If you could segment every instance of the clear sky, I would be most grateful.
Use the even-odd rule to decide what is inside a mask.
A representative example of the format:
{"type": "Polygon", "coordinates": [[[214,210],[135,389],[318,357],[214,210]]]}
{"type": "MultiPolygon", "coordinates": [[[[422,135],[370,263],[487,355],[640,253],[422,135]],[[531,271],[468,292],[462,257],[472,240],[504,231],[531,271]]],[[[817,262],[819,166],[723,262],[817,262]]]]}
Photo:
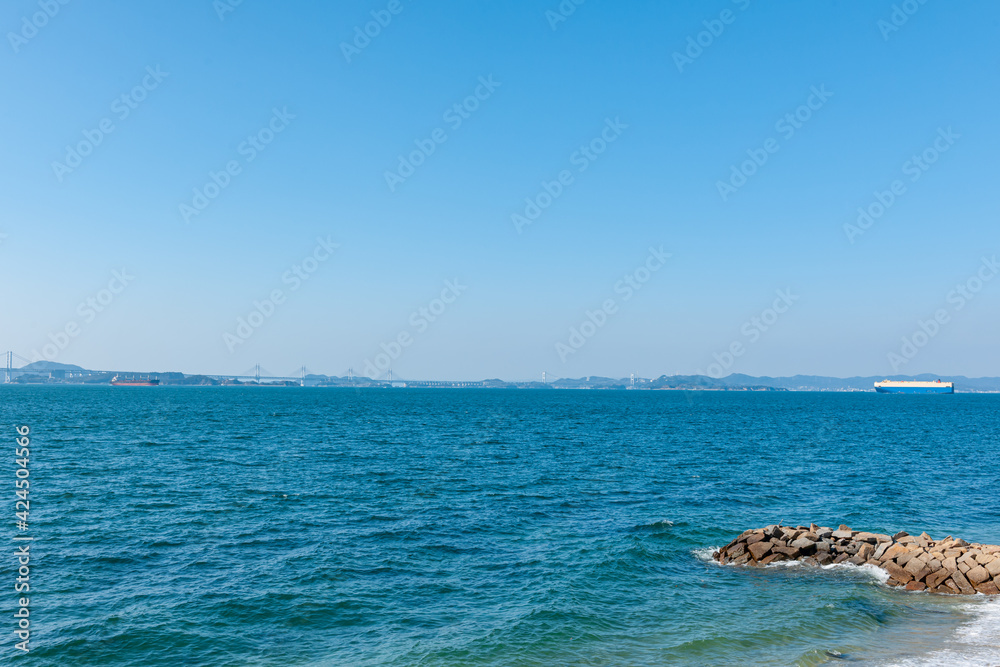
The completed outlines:
{"type": "Polygon", "coordinates": [[[389,359],[396,377],[438,379],[576,377],[706,373],[873,375],[900,373],[999,375],[1000,281],[988,261],[999,253],[997,184],[1000,6],[993,2],[699,1],[349,1],[181,0],[135,3],[9,0],[0,9],[0,189],[0,349],[95,368],[241,373],[257,364],[279,376],[305,365],[312,372],[342,375],[389,359]]]}

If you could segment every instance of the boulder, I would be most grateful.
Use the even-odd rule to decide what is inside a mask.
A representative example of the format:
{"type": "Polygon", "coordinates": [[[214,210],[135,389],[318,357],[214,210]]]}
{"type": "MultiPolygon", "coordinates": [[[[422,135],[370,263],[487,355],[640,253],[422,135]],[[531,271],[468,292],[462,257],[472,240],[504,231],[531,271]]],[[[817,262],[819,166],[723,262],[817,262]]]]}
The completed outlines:
{"type": "Polygon", "coordinates": [[[789,546],[799,548],[804,555],[813,555],[817,550],[817,543],[814,541],[804,537],[802,537],[793,541],[789,546]]]}
{"type": "Polygon", "coordinates": [[[913,579],[910,573],[890,560],[889,562],[883,564],[883,568],[889,573],[892,578],[903,584],[907,583],[913,579]]]}
{"type": "Polygon", "coordinates": [[[772,553],[759,562],[762,565],[767,565],[773,562],[787,560],[787,558],[784,554],[778,553],[772,553]]]}
{"type": "Polygon", "coordinates": [[[899,556],[909,551],[906,547],[898,544],[894,544],[885,551],[880,559],[884,562],[888,560],[893,560],[899,556]]]}
{"type": "Polygon", "coordinates": [[[761,560],[773,548],[771,542],[764,542],[760,541],[749,546],[749,550],[755,560],[761,560]]]}
{"type": "Polygon", "coordinates": [[[924,565],[923,562],[915,558],[909,561],[903,569],[908,573],[916,580],[923,580],[927,575],[931,573],[931,570],[924,565]]]}
{"type": "Polygon", "coordinates": [[[994,577],[1000,575],[1000,558],[996,558],[991,562],[985,565],[986,570],[994,577]]]}
{"type": "Polygon", "coordinates": [[[912,581],[905,585],[906,590],[915,591],[921,591],[926,589],[927,587],[925,583],[918,581],[912,581]]]}
{"type": "Polygon", "coordinates": [[[802,553],[801,549],[797,547],[791,546],[783,547],[779,546],[775,546],[772,550],[773,552],[780,553],[785,555],[791,559],[797,559],[802,553]]]}
{"type": "Polygon", "coordinates": [[[968,551],[957,559],[958,563],[975,562],[976,557],[982,553],[977,550],[972,549],[968,551]]]}
{"type": "Polygon", "coordinates": [[[956,585],[961,593],[966,594],[971,594],[975,593],[975,589],[964,575],[959,571],[951,573],[950,578],[956,585]]]}
{"type": "Polygon", "coordinates": [[[987,595],[996,595],[1000,594],[1000,587],[998,587],[994,581],[987,581],[987,582],[974,586],[978,592],[987,595]]]}
{"type": "Polygon", "coordinates": [[[949,570],[941,569],[927,575],[924,580],[929,588],[934,589],[941,585],[950,575],[949,570]]]}
{"type": "Polygon", "coordinates": [[[989,573],[981,564],[971,569],[966,574],[966,576],[973,585],[981,584],[992,579],[989,573]]]}

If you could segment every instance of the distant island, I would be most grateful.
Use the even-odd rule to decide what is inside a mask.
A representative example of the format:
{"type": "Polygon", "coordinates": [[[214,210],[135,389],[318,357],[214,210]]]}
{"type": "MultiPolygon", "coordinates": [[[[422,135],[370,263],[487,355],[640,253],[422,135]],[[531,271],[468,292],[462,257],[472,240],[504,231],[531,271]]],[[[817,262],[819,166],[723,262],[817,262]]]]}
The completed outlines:
{"type": "Polygon", "coordinates": [[[351,374],[344,377],[304,373],[299,377],[234,376],[172,372],[104,371],[87,370],[76,365],[39,361],[14,369],[0,369],[3,382],[13,384],[94,385],[109,384],[114,376],[158,380],[160,385],[217,386],[281,386],[381,388],[482,388],[515,389],[736,391],[787,391],[872,392],[874,383],[885,379],[954,382],[956,393],[1000,393],[1000,377],[974,378],[926,374],[911,376],[897,375],[842,378],[808,375],[797,375],[789,377],[757,377],[736,373],[722,378],[699,375],[662,375],[656,378],[613,378],[597,376],[578,378],[562,378],[545,381],[507,381],[499,379],[488,379],[477,381],[437,381],[362,377],[351,374]]]}

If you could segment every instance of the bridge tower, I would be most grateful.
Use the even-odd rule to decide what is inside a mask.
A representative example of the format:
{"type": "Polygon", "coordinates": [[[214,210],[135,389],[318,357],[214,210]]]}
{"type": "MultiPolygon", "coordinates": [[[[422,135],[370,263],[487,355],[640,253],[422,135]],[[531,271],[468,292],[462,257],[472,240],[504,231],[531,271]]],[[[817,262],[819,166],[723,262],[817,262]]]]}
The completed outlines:
{"type": "Polygon", "coordinates": [[[260,367],[259,363],[255,365],[255,380],[258,385],[260,384],[260,367]]]}

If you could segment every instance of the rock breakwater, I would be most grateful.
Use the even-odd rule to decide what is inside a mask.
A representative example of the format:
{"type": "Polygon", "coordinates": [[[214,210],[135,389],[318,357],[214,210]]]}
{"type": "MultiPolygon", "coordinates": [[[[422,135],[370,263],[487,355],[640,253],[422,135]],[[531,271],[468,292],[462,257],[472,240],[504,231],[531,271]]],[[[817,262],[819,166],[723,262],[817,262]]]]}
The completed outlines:
{"type": "Polygon", "coordinates": [[[915,591],[928,590],[935,593],[1000,595],[1000,546],[973,544],[950,536],[940,540],[933,540],[926,532],[914,537],[903,531],[892,535],[852,530],[843,524],[836,529],[811,525],[794,527],[775,525],[745,531],[730,543],[713,554],[713,558],[723,564],[762,566],[781,561],[799,561],[804,565],[818,566],[843,563],[875,565],[890,574],[887,584],[915,591]]]}

